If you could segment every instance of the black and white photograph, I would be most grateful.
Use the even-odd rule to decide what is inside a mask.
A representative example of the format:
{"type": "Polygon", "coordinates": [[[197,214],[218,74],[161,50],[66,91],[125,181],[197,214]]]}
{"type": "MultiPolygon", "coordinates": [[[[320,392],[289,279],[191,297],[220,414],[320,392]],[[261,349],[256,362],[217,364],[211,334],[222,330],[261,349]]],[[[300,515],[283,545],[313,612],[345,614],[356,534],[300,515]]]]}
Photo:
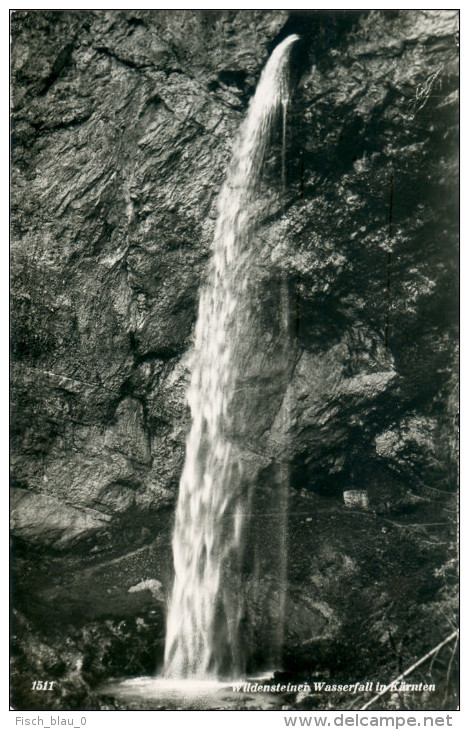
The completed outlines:
{"type": "Polygon", "coordinates": [[[17,711],[275,711],[292,720],[315,713],[427,713],[459,710],[459,10],[443,9],[112,9],[10,9],[10,709],[17,711]]]}

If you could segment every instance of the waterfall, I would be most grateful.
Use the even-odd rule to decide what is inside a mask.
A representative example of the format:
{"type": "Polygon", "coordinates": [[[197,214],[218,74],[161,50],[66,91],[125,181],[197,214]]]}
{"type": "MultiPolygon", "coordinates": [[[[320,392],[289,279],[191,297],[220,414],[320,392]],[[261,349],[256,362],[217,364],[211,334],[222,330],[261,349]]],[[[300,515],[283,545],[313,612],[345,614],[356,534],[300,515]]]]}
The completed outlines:
{"type": "MultiPolygon", "coordinates": [[[[240,416],[234,403],[242,381],[246,355],[245,344],[250,325],[249,294],[256,251],[252,245],[252,233],[257,221],[256,206],[251,205],[261,176],[265,155],[279,112],[283,109],[283,148],[285,144],[286,109],[289,95],[289,58],[291,46],[299,37],[292,34],[275,48],[265,67],[234,145],[233,156],[218,202],[218,214],[213,243],[213,254],[206,284],[201,291],[188,398],[192,419],[179,491],[173,540],[175,579],[168,613],[164,673],[166,677],[204,679],[222,676],[242,676],[245,658],[239,637],[244,608],[242,584],[243,550],[253,489],[246,487],[245,466],[238,441],[234,436],[240,416]]],[[[285,154],[282,150],[282,176],[285,181],[285,154]]]]}

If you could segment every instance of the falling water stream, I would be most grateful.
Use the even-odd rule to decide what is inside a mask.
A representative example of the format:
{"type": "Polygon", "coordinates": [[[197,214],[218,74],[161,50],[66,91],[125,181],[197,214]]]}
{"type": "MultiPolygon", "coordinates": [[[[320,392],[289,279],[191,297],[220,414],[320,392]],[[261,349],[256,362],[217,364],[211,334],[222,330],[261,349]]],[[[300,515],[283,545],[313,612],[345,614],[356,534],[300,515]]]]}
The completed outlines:
{"type": "MultiPolygon", "coordinates": [[[[283,120],[282,179],[285,186],[285,139],[286,111],[289,95],[289,61],[290,49],[299,36],[290,35],[274,49],[263,72],[234,146],[233,157],[219,199],[212,260],[207,282],[200,297],[191,380],[188,396],[192,419],[180,485],[173,541],[175,577],[167,622],[164,675],[168,678],[206,679],[223,676],[236,677],[242,674],[245,660],[239,639],[240,625],[244,610],[241,585],[242,558],[247,516],[251,507],[252,491],[243,486],[244,465],[236,439],[231,438],[237,417],[234,402],[242,375],[243,358],[238,355],[249,325],[249,314],[246,310],[251,275],[257,254],[251,243],[252,232],[257,222],[256,211],[251,204],[260,180],[266,152],[280,111],[283,120]]],[[[282,305],[287,308],[285,286],[282,286],[282,305]]]]}
{"type": "MultiPolygon", "coordinates": [[[[292,349],[288,335],[288,285],[283,275],[277,285],[267,278],[267,296],[273,302],[271,311],[265,301],[266,292],[259,289],[255,235],[261,220],[262,205],[258,205],[265,157],[280,118],[282,125],[281,175],[283,192],[286,185],[286,126],[289,97],[289,51],[299,36],[290,35],[274,49],[265,67],[234,145],[233,156],[218,202],[218,211],[211,262],[205,286],[201,290],[188,398],[192,419],[180,484],[173,539],[175,577],[167,620],[164,669],[159,677],[139,677],[106,684],[101,693],[125,700],[129,708],[160,707],[218,708],[219,704],[250,709],[251,696],[234,693],[230,681],[246,677],[246,662],[253,636],[247,628],[246,555],[251,552],[251,602],[261,605],[269,627],[265,660],[275,667],[283,636],[286,577],[286,522],[289,470],[286,457],[264,459],[253,449],[254,431],[265,433],[276,419],[279,433],[287,434],[290,408],[287,388],[292,349]],[[267,489],[255,490],[257,476],[265,463],[271,467],[267,489]],[[268,511],[253,528],[252,514],[267,507],[268,511]],[[265,589],[265,570],[276,577],[265,589]]],[[[256,709],[267,709],[278,700],[274,696],[255,699],[256,709]]]]}

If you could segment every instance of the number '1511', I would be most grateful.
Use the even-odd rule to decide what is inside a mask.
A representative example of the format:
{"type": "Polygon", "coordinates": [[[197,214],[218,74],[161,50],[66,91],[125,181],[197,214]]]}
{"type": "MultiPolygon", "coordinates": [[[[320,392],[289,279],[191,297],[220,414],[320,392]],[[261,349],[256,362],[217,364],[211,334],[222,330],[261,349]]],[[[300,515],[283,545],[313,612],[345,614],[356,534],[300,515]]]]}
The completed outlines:
{"type": "Polygon", "coordinates": [[[36,680],[32,682],[32,686],[31,689],[34,690],[52,691],[55,683],[55,681],[40,681],[42,680],[36,681],[36,680]]]}

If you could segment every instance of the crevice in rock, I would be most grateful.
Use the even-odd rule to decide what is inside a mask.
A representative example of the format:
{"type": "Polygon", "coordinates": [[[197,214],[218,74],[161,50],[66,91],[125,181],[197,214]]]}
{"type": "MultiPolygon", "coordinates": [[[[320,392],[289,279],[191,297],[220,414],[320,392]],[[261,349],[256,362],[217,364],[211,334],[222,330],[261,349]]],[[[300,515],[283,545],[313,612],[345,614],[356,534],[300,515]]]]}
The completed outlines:
{"type": "Polygon", "coordinates": [[[139,64],[132,60],[121,57],[110,49],[104,46],[95,46],[94,49],[99,53],[106,55],[125,67],[130,69],[139,71],[143,70],[152,66],[152,64],[139,64]]]}
{"type": "Polygon", "coordinates": [[[44,96],[58,78],[62,75],[64,71],[70,64],[75,46],[76,40],[73,41],[62,48],[52,66],[51,72],[44,82],[42,88],[39,92],[39,96],[44,96]]]}
{"type": "MultiPolygon", "coordinates": [[[[91,118],[93,114],[93,109],[90,108],[82,113],[75,116],[73,118],[60,120],[52,120],[44,119],[40,121],[35,121],[28,118],[28,123],[35,132],[38,137],[52,133],[58,130],[66,130],[78,127],[91,118]]],[[[20,114],[17,118],[13,117],[12,122],[13,129],[22,119],[20,114]]],[[[21,137],[13,139],[14,144],[17,145],[22,142],[21,137]]]]}

